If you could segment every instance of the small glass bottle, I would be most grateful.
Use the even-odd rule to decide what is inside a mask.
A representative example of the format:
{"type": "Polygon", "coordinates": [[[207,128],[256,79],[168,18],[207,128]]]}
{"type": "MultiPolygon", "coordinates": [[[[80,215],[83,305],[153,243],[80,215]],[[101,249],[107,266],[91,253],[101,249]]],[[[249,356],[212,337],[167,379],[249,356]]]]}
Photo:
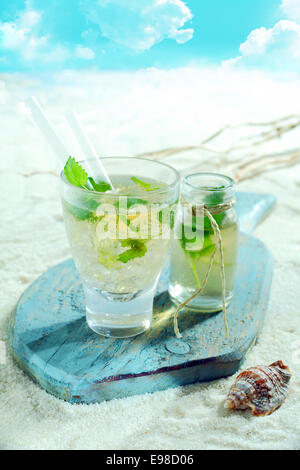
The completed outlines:
{"type": "Polygon", "coordinates": [[[195,173],[185,177],[182,184],[181,201],[177,214],[175,225],[175,234],[171,248],[171,260],[169,290],[170,296],[174,303],[178,305],[185,301],[200,289],[207,273],[212,255],[216,248],[215,257],[205,286],[202,291],[187,304],[188,309],[205,313],[220,311],[222,307],[222,292],[221,261],[218,240],[209,217],[204,215],[204,208],[210,211],[218,225],[222,239],[224,268],[226,287],[225,292],[226,306],[230,303],[233,295],[237,258],[239,229],[237,216],[233,207],[235,200],[235,182],[229,177],[214,173],[195,173]]]}

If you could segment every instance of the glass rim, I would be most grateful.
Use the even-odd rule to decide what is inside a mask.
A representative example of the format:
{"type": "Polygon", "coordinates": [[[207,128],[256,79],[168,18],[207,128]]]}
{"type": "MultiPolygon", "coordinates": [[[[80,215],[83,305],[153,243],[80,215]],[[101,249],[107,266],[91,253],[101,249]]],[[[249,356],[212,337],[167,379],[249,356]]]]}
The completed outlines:
{"type": "MultiPolygon", "coordinates": [[[[101,161],[106,160],[111,160],[113,159],[118,160],[122,160],[126,159],[143,161],[148,162],[154,163],[155,165],[162,166],[169,169],[173,172],[175,178],[174,182],[169,184],[165,187],[160,189],[156,189],[148,192],[149,198],[155,194],[162,194],[167,192],[175,188],[180,181],[181,177],[179,173],[175,168],[170,165],[163,162],[158,161],[145,158],[138,157],[114,156],[109,157],[101,157],[101,161]]],[[[71,183],[66,180],[64,173],[64,169],[62,169],[60,173],[60,178],[63,183],[69,186],[75,190],[81,191],[86,194],[92,194],[103,197],[104,196],[108,197],[113,196],[124,197],[130,196],[130,193],[125,195],[121,195],[115,191],[100,192],[72,185],[71,183]]],[[[84,163],[84,159],[77,162],[80,164],[84,163]]]]}
{"type": "Polygon", "coordinates": [[[233,189],[236,183],[234,179],[226,175],[220,173],[212,172],[197,172],[188,175],[184,177],[183,182],[183,183],[187,185],[193,189],[200,191],[215,191],[213,192],[220,191],[225,191],[231,189],[233,189]],[[205,176],[218,177],[227,182],[227,185],[222,187],[203,186],[192,184],[188,179],[196,176],[205,176]]]}

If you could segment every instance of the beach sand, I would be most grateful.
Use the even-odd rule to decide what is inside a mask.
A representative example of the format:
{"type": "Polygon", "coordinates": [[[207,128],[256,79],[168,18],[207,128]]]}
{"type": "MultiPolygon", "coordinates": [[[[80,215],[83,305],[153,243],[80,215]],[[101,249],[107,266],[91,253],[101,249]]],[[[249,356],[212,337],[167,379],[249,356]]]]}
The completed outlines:
{"type": "MultiPolygon", "coordinates": [[[[98,150],[105,154],[125,155],[175,145],[194,143],[228,122],[271,119],[299,111],[299,93],[296,80],[284,81],[256,75],[251,76],[225,73],[223,80],[211,70],[195,71],[193,75],[183,71],[160,72],[153,70],[130,74],[114,74],[86,73],[82,79],[79,72],[61,74],[50,83],[19,76],[0,76],[0,80],[6,83],[6,94],[1,103],[1,171],[0,175],[1,249],[0,345],[6,344],[8,318],[19,297],[34,279],[48,268],[70,256],[61,213],[57,177],[50,172],[57,171],[61,164],[54,162],[52,152],[22,110],[21,102],[30,94],[37,94],[61,135],[65,136],[72,153],[77,156],[77,149],[61,116],[65,108],[73,107],[81,113],[86,127],[98,150]]],[[[300,268],[300,165],[270,172],[240,184],[238,190],[271,193],[277,197],[277,205],[274,211],[254,232],[267,245],[275,258],[274,275],[268,313],[257,343],[247,356],[243,368],[273,362],[280,359],[289,366],[293,374],[287,399],[279,410],[267,417],[257,418],[246,412],[230,412],[224,409],[224,399],[235,377],[92,405],[71,405],[48,394],[28,378],[15,364],[7,351],[0,358],[0,449],[300,449],[300,313],[299,308],[300,268]]],[[[276,148],[292,147],[299,139],[299,131],[274,144],[276,148]]],[[[187,162],[182,160],[179,166],[184,167],[187,162]]]]}

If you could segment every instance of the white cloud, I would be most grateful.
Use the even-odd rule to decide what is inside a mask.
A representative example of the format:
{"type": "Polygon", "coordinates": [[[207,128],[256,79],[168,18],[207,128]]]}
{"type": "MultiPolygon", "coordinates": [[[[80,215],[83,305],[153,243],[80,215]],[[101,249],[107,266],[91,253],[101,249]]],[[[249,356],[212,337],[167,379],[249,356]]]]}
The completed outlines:
{"type": "Polygon", "coordinates": [[[298,0],[282,0],[282,2],[281,7],[285,14],[287,18],[295,21],[299,23],[300,23],[300,1],[298,0]]]}
{"type": "Polygon", "coordinates": [[[172,39],[181,44],[191,39],[193,35],[193,28],[181,29],[192,17],[191,11],[182,0],[131,0],[129,3],[128,0],[81,0],[82,7],[89,21],[96,23],[99,27],[103,36],[130,49],[137,51],[143,51],[149,49],[155,44],[166,38],[172,39]]]}
{"type": "Polygon", "coordinates": [[[30,28],[39,23],[42,16],[40,12],[34,10],[29,8],[22,12],[19,19],[20,26],[26,29],[26,28],[30,28]]]}
{"type": "Polygon", "coordinates": [[[175,39],[177,43],[182,44],[192,39],[194,31],[193,29],[186,29],[182,30],[177,30],[169,34],[169,38],[175,39]]]}
{"type": "Polygon", "coordinates": [[[227,60],[222,63],[223,67],[249,66],[254,67],[264,67],[287,72],[300,72],[300,0],[281,0],[281,8],[284,13],[285,18],[277,22],[273,27],[269,28],[262,27],[254,30],[250,33],[245,41],[239,46],[240,56],[227,60]]]}
{"type": "Polygon", "coordinates": [[[252,31],[248,36],[245,42],[241,44],[239,48],[241,55],[233,59],[223,62],[223,66],[240,66],[265,67],[280,70],[300,72],[300,24],[290,20],[280,20],[271,28],[262,27],[252,31]]]}
{"type": "Polygon", "coordinates": [[[91,60],[95,58],[95,54],[93,50],[89,48],[78,45],[75,50],[75,54],[78,58],[86,60],[91,60]]]}
{"type": "MultiPolygon", "coordinates": [[[[82,7],[87,18],[99,27],[93,31],[94,38],[101,34],[110,40],[136,51],[144,51],[166,38],[171,38],[181,45],[193,37],[193,29],[183,27],[193,16],[183,0],[129,0],[81,0],[82,7]]],[[[29,0],[25,2],[25,9],[19,12],[13,21],[0,21],[0,46],[5,60],[5,52],[14,52],[22,62],[38,61],[42,63],[52,63],[75,59],[93,60],[96,55],[92,47],[87,47],[82,43],[73,48],[59,43],[46,32],[44,13],[36,10],[29,0]]],[[[90,37],[90,33],[86,32],[82,34],[83,42],[87,41],[86,35],[90,37]]]]}
{"type": "Polygon", "coordinates": [[[242,54],[247,55],[256,54],[260,54],[264,53],[268,44],[272,39],[273,33],[273,29],[267,29],[264,27],[260,28],[252,31],[245,42],[241,44],[239,49],[242,54]]]}
{"type": "Polygon", "coordinates": [[[241,59],[243,57],[239,56],[237,57],[225,60],[222,61],[221,64],[222,69],[231,70],[236,66],[241,59]]]}
{"type": "Polygon", "coordinates": [[[300,51],[298,51],[296,45],[300,45],[299,41],[300,39],[300,25],[292,21],[286,20],[281,20],[275,24],[273,28],[267,29],[263,27],[255,30],[250,33],[246,41],[240,45],[240,52],[244,55],[260,55],[265,53],[273,47],[282,48],[284,45],[284,53],[288,52],[292,56],[297,56],[300,51]]]}
{"type": "Polygon", "coordinates": [[[69,47],[56,43],[49,35],[45,35],[40,33],[43,29],[42,19],[43,17],[42,13],[33,9],[28,1],[26,4],[26,9],[20,12],[14,21],[8,22],[0,22],[0,46],[3,51],[15,51],[23,61],[37,60],[46,63],[58,63],[75,57],[86,60],[94,60],[95,54],[92,49],[79,45],[72,51],[69,47]]]}
{"type": "Polygon", "coordinates": [[[0,43],[3,49],[20,51],[24,58],[30,58],[35,55],[35,54],[40,47],[44,47],[47,43],[48,39],[46,35],[38,35],[36,30],[41,20],[41,13],[30,9],[26,9],[19,14],[15,21],[9,22],[0,22],[0,43]]]}

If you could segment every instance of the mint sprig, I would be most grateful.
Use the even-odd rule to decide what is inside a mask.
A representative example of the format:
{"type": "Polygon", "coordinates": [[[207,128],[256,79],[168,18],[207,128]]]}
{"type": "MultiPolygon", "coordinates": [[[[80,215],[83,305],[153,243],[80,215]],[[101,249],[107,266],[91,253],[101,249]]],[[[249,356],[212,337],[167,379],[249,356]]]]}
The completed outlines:
{"type": "Polygon", "coordinates": [[[205,256],[208,254],[212,253],[215,247],[215,243],[211,239],[211,234],[207,231],[200,232],[196,232],[194,237],[191,240],[186,238],[184,232],[184,226],[182,226],[182,237],[180,240],[181,245],[184,251],[188,253],[191,257],[205,256]]]}
{"type": "Polygon", "coordinates": [[[80,187],[87,189],[89,189],[86,187],[88,180],[88,175],[84,169],[81,166],[74,158],[70,156],[67,161],[64,168],[64,173],[66,180],[70,183],[75,186],[80,187]]]}
{"type": "Polygon", "coordinates": [[[75,186],[83,188],[89,190],[93,190],[99,192],[105,192],[112,189],[110,184],[106,182],[102,181],[98,181],[96,182],[93,178],[88,176],[87,172],[82,167],[74,158],[70,156],[67,161],[64,168],[64,174],[67,181],[71,184],[75,186]]]}
{"type": "Polygon", "coordinates": [[[144,190],[148,192],[160,189],[159,187],[154,187],[152,184],[145,182],[138,178],[134,176],[130,179],[136,184],[143,188],[144,190]]]}
{"type": "Polygon", "coordinates": [[[100,181],[96,183],[94,179],[91,177],[89,177],[88,180],[92,186],[95,191],[100,192],[105,192],[112,189],[110,184],[104,181],[100,181]]]}
{"type": "Polygon", "coordinates": [[[70,156],[67,161],[64,168],[64,174],[67,181],[74,186],[88,190],[91,193],[87,193],[80,196],[80,206],[73,205],[65,201],[65,205],[76,218],[80,220],[88,220],[92,221],[100,219],[95,216],[95,211],[99,204],[93,197],[92,191],[102,193],[112,189],[110,184],[102,181],[95,181],[91,176],[90,178],[84,169],[74,158],[70,156]]]}
{"type": "Polygon", "coordinates": [[[142,257],[146,254],[147,250],[146,246],[145,241],[136,239],[126,239],[120,241],[122,246],[125,247],[129,247],[129,249],[120,254],[117,259],[122,263],[126,263],[133,259],[138,257],[142,257]]]}
{"type": "Polygon", "coordinates": [[[87,220],[92,221],[99,220],[102,218],[95,216],[95,212],[98,206],[98,202],[91,198],[92,197],[89,194],[82,196],[82,202],[81,202],[83,207],[73,205],[64,200],[64,203],[65,207],[71,212],[73,216],[80,220],[87,220]]]}

